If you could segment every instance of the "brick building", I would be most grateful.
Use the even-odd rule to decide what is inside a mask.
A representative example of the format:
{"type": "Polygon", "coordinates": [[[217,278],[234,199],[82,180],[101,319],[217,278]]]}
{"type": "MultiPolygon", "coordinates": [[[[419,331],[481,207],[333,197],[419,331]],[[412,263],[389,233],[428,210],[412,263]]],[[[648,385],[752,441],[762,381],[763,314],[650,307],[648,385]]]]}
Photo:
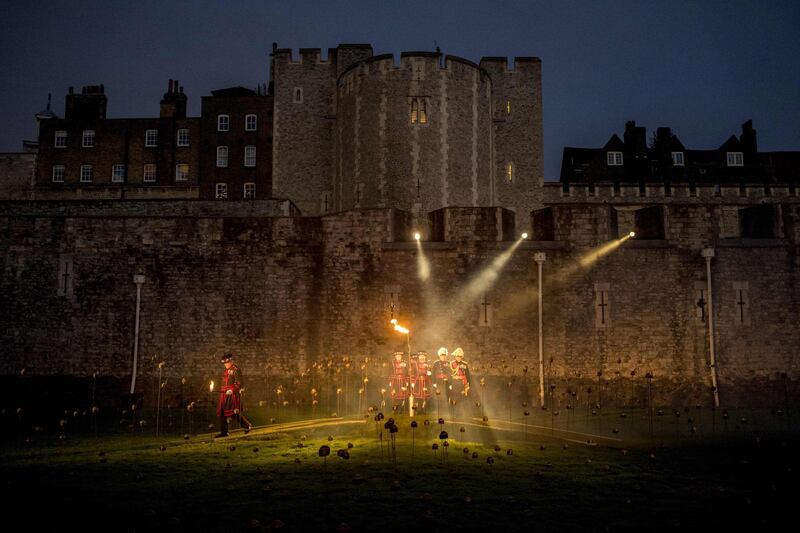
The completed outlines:
{"type": "Polygon", "coordinates": [[[107,98],[103,86],[85,86],[78,95],[70,87],[63,119],[56,116],[38,117],[40,126],[36,180],[36,199],[72,199],[197,198],[200,143],[200,119],[186,116],[186,96],[177,81],[171,80],[160,104],[159,118],[107,119],[107,98]]]}
{"type": "Polygon", "coordinates": [[[215,199],[246,200],[271,198],[272,146],[272,97],[266,93],[266,88],[255,91],[241,87],[212,91],[212,96],[203,96],[201,110],[200,199],[215,199]]]}
{"type": "Polygon", "coordinates": [[[660,127],[648,142],[645,128],[632,121],[626,123],[623,139],[614,133],[602,148],[586,148],[564,147],[560,180],[564,182],[624,182],[647,183],[682,183],[691,184],[714,183],[759,184],[786,183],[793,187],[800,182],[800,152],[758,152],[757,133],[751,121],[743,123],[740,137],[732,135],[718,148],[711,150],[686,149],[676,134],[666,127],[660,127]]]}

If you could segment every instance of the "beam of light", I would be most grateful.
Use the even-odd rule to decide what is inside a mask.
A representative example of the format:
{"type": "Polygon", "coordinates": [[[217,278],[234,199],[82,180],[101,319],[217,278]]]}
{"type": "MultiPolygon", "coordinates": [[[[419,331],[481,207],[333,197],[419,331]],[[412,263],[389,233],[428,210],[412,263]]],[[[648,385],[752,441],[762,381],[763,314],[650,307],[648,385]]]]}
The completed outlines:
{"type": "Polygon", "coordinates": [[[404,327],[399,325],[400,324],[395,324],[394,326],[394,330],[399,332],[403,334],[407,334],[411,331],[410,330],[404,327]]]}
{"type": "Polygon", "coordinates": [[[421,281],[426,282],[430,277],[430,263],[424,253],[421,242],[419,233],[415,233],[415,240],[417,248],[417,270],[418,276],[421,281]]]}
{"type": "Polygon", "coordinates": [[[617,248],[626,241],[634,236],[635,232],[630,232],[628,235],[609,242],[583,255],[579,260],[580,266],[585,268],[591,265],[601,258],[617,248]]]}
{"type": "Polygon", "coordinates": [[[462,295],[465,304],[483,294],[492,286],[497,279],[500,272],[510,259],[523,241],[524,239],[520,238],[507,250],[495,258],[492,263],[471,280],[465,289],[462,295]]]}

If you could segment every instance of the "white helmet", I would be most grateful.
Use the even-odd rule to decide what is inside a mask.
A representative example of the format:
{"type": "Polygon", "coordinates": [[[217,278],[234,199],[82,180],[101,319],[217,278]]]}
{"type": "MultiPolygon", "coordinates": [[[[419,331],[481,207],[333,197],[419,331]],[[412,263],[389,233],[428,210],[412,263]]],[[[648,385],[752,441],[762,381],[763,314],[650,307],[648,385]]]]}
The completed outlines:
{"type": "Polygon", "coordinates": [[[445,356],[449,355],[448,354],[448,350],[444,347],[442,347],[438,349],[437,354],[440,356],[444,355],[445,356]]]}

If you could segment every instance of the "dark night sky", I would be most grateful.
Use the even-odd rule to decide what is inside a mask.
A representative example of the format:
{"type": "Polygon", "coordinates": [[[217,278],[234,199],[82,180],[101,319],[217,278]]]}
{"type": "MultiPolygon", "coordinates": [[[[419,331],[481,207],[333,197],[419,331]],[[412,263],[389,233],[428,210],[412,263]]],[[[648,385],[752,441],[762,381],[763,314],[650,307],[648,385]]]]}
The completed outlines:
{"type": "Polygon", "coordinates": [[[800,1],[602,1],[502,2],[455,1],[391,2],[387,1],[167,2],[4,1],[0,17],[0,151],[20,151],[22,139],[36,139],[35,113],[45,107],[47,92],[53,92],[54,111],[61,116],[67,87],[103,83],[109,96],[109,117],[158,116],[158,103],[170,77],[179,79],[189,97],[189,114],[199,115],[200,97],[214,89],[237,84],[252,87],[267,81],[269,54],[273,40],[281,47],[333,47],[342,42],[372,43],[376,54],[414,50],[433,50],[436,39],[443,52],[478,61],[481,56],[537,56],[542,57],[546,179],[558,179],[562,146],[600,146],[630,118],[647,127],[670,126],[690,148],[716,148],[746,120],[753,118],[761,150],[800,150],[800,1]]]}

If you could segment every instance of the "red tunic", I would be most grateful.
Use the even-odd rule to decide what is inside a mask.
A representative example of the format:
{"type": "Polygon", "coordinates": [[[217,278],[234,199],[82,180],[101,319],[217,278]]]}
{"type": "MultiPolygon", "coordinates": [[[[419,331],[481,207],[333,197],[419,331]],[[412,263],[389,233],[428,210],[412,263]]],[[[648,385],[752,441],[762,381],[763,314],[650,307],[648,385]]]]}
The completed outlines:
{"type": "Polygon", "coordinates": [[[431,369],[426,362],[417,361],[412,367],[412,390],[415,398],[423,399],[429,399],[433,393],[433,389],[431,379],[431,369]]]}
{"type": "Polygon", "coordinates": [[[231,417],[241,412],[241,398],[240,391],[242,387],[241,376],[239,369],[235,364],[224,371],[221,382],[220,395],[217,410],[217,416],[231,417]],[[228,390],[234,391],[230,395],[226,394],[228,390]]]}
{"type": "Polygon", "coordinates": [[[393,363],[393,372],[389,382],[392,400],[403,400],[407,399],[409,392],[408,390],[409,384],[408,364],[404,361],[399,362],[395,360],[393,363]]]}

